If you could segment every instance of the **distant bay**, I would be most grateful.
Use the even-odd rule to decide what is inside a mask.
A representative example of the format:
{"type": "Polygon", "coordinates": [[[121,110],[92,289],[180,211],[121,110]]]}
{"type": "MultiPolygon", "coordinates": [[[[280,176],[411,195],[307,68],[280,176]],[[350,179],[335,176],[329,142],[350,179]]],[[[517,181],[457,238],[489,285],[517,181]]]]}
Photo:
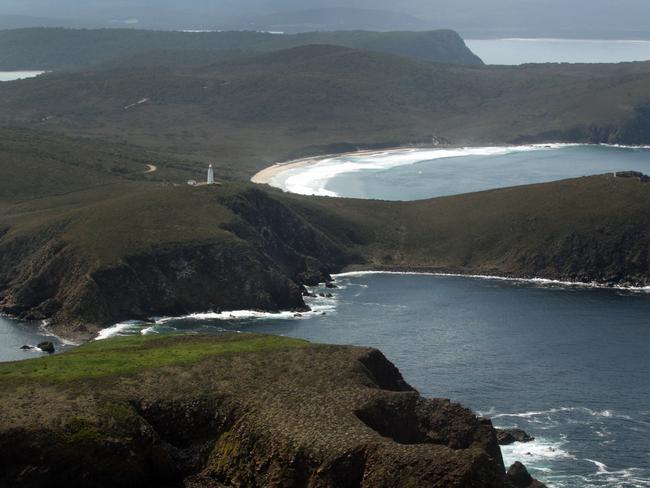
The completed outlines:
{"type": "Polygon", "coordinates": [[[534,38],[530,39],[520,38],[507,38],[509,39],[466,40],[467,46],[487,64],[502,65],[517,65],[529,63],[611,63],[641,61],[650,60],[650,40],[611,40],[534,38]]]}
{"type": "Polygon", "coordinates": [[[509,187],[619,171],[634,170],[650,174],[650,148],[563,144],[457,148],[412,148],[373,152],[360,152],[314,159],[299,165],[288,165],[268,178],[268,183],[289,192],[310,195],[335,196],[369,199],[398,200],[415,200],[509,187]]]}
{"type": "Polygon", "coordinates": [[[0,82],[12,81],[17,80],[23,79],[34,78],[46,72],[44,71],[37,71],[32,70],[28,71],[0,71],[0,82]]]}

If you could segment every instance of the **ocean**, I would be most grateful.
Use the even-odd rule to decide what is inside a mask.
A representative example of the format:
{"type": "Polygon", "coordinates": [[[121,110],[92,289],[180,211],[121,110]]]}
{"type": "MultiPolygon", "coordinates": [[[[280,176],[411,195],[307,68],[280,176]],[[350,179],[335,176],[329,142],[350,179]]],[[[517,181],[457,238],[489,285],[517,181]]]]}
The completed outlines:
{"type": "Polygon", "coordinates": [[[504,65],[516,65],[528,63],[612,63],[650,60],[650,40],[600,40],[596,39],[510,38],[508,39],[473,40],[466,40],[467,46],[487,64],[504,65]]]}
{"type": "Polygon", "coordinates": [[[0,82],[11,81],[23,79],[32,78],[40,75],[46,72],[42,71],[0,71],[0,82]]]}
{"type": "Polygon", "coordinates": [[[426,396],[450,398],[490,418],[499,427],[519,427],[536,437],[535,442],[502,447],[506,463],[522,460],[534,475],[554,488],[576,488],[599,487],[622,488],[650,487],[650,323],[650,289],[616,290],[574,286],[557,283],[410,274],[360,273],[337,276],[338,289],[313,289],[334,294],[332,298],[308,299],[315,312],[297,318],[290,313],[273,315],[250,312],[197,314],[182,318],[160,318],[156,324],[129,322],[115,326],[103,335],[160,334],[175,332],[216,334],[235,331],[285,335],[322,343],[351,344],[379,348],[399,367],[407,381],[426,396]]]}

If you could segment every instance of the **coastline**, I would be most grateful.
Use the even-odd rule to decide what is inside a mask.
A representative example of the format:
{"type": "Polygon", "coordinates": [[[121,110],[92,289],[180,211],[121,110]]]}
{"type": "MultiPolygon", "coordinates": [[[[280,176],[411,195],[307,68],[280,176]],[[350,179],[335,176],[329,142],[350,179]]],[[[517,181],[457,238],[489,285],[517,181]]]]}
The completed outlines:
{"type": "Polygon", "coordinates": [[[574,281],[536,277],[523,277],[468,273],[442,271],[428,270],[417,270],[405,268],[395,268],[384,270],[354,270],[346,271],[331,275],[335,280],[339,277],[356,277],[370,275],[400,275],[409,276],[418,275],[440,277],[446,277],[513,282],[542,285],[543,286],[556,286],[610,290],[650,293],[650,286],[629,286],[617,284],[600,282],[595,281],[591,282],[574,281]]]}
{"type": "MultiPolygon", "coordinates": [[[[292,311],[266,312],[250,310],[241,310],[217,312],[208,311],[178,316],[152,317],[146,321],[134,320],[123,321],[103,329],[99,333],[92,341],[102,340],[117,336],[122,332],[133,327],[146,327],[140,331],[143,336],[154,332],[150,329],[156,326],[179,320],[189,319],[199,321],[207,321],[214,320],[218,321],[250,319],[267,320],[279,319],[290,320],[302,320],[328,313],[336,309],[336,305],[328,303],[309,304],[311,311],[298,313],[292,311]]],[[[397,268],[389,270],[376,269],[343,271],[331,275],[335,282],[339,278],[379,275],[424,276],[459,278],[475,280],[498,281],[536,285],[544,287],[563,287],[619,291],[626,291],[632,293],[650,293],[650,286],[628,286],[595,282],[584,282],[535,277],[531,278],[482,274],[468,274],[457,272],[397,268]]],[[[323,300],[319,296],[316,300],[323,300]]]]}
{"type": "MultiPolygon", "coordinates": [[[[575,143],[550,142],[546,143],[520,144],[502,144],[471,146],[465,145],[441,145],[437,146],[413,145],[390,147],[379,149],[366,149],[336,153],[330,153],[276,163],[259,171],[249,179],[253,183],[273,186],[273,180],[288,171],[301,168],[306,168],[333,158],[385,156],[392,156],[422,151],[458,151],[458,153],[443,156],[436,159],[474,155],[487,155],[496,151],[533,151],[549,149],[557,149],[580,146],[598,146],[624,148],[644,148],[644,146],[624,146],[618,145],[575,143]]],[[[414,161],[406,164],[414,164],[420,161],[414,161]]],[[[282,187],[276,186],[285,191],[289,191],[282,187]]],[[[422,161],[427,160],[426,156],[422,161]]]]}
{"type": "MultiPolygon", "coordinates": [[[[367,156],[378,155],[389,152],[395,152],[405,150],[432,149],[437,149],[439,147],[415,146],[398,146],[381,149],[369,149],[339,153],[330,153],[276,163],[268,167],[261,170],[251,177],[250,181],[254,183],[270,185],[274,178],[289,170],[306,167],[324,160],[330,158],[350,156],[367,156]]],[[[440,148],[455,148],[445,146],[440,148]]]]}
{"type": "MultiPolygon", "coordinates": [[[[548,142],[546,143],[482,145],[478,146],[463,146],[445,145],[433,146],[415,145],[332,153],[281,162],[263,169],[251,177],[250,181],[256,184],[265,184],[289,193],[313,196],[346,197],[326,187],[328,182],[339,175],[361,172],[365,170],[386,170],[425,162],[442,161],[455,158],[474,157],[500,157],[512,154],[535,152],[581,147],[605,148],[619,150],[649,150],[650,146],[597,143],[578,143],[548,142]],[[291,170],[303,169],[289,174],[291,170]]],[[[598,174],[597,169],[578,174],[557,174],[554,179],[524,182],[517,182],[487,187],[484,189],[496,189],[525,184],[541,183],[598,174]]],[[[459,188],[451,194],[471,193],[484,190],[473,188],[465,189],[459,188]]],[[[357,198],[384,199],[377,196],[371,197],[356,196],[357,198]]],[[[444,193],[439,195],[435,194],[425,199],[448,195],[444,193]]],[[[622,170],[618,168],[611,171],[622,170]]]]}
{"type": "Polygon", "coordinates": [[[456,146],[452,145],[430,146],[398,146],[381,149],[369,149],[339,153],[330,153],[276,163],[261,170],[249,179],[253,183],[270,185],[274,178],[289,170],[303,168],[330,158],[336,158],[393,154],[403,152],[413,152],[421,150],[464,150],[493,149],[512,150],[528,148],[533,150],[554,149],[582,146],[604,147],[616,149],[650,149],[650,145],[636,145],[593,143],[575,143],[550,142],[546,143],[526,144],[502,144],[474,146],[456,146]]]}

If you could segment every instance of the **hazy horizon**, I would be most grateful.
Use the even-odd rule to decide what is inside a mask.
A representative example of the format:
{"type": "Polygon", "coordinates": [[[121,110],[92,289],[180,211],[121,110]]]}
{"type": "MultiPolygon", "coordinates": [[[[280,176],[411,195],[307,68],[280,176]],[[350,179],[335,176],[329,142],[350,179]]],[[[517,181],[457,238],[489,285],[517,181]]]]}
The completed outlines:
{"type": "Polygon", "coordinates": [[[495,0],[488,2],[476,0],[404,0],[396,10],[395,3],[384,0],[353,0],[344,2],[335,0],[217,0],[189,0],[182,2],[175,0],[89,0],[82,3],[75,0],[0,0],[0,28],[39,26],[91,27],[131,27],[173,29],[211,28],[218,29],[266,29],[275,28],[289,32],[313,30],[357,29],[380,30],[420,30],[447,28],[458,30],[464,37],[513,37],[518,36],[545,37],[606,38],[650,38],[650,28],[645,21],[650,15],[650,3],[643,0],[620,0],[616,2],[605,0],[574,0],[569,2],[558,0],[495,0]]]}

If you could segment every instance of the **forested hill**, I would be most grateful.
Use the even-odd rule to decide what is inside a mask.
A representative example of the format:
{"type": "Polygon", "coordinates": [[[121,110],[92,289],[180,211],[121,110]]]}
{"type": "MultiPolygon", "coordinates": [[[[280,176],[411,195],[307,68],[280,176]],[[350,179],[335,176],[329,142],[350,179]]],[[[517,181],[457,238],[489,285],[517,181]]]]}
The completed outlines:
{"type": "Polygon", "coordinates": [[[36,69],[41,70],[70,70],[86,68],[135,57],[146,58],[146,54],[167,51],[185,53],[177,59],[187,62],[201,54],[217,57],[227,54],[246,52],[263,52],[313,44],[329,44],[394,54],[419,60],[477,65],[482,64],[481,60],[469,50],[460,36],[455,31],[443,30],[423,32],[373,32],[365,31],[317,32],[292,35],[281,35],[259,32],[183,32],[122,29],[108,29],[92,30],[80,29],[32,28],[0,31],[0,70],[36,69]]]}
{"type": "Polygon", "coordinates": [[[394,146],[415,143],[431,144],[432,139],[456,145],[562,141],[571,142],[650,144],[650,63],[632,63],[616,65],[532,65],[517,67],[465,66],[416,61],[399,56],[327,45],[308,45],[281,51],[242,55],[189,67],[149,66],[89,70],[79,73],[53,73],[32,79],[0,84],[0,124],[16,125],[133,144],[187,160],[200,160],[201,175],[208,161],[216,166],[220,176],[246,179],[273,162],[309,155],[353,150],[357,147],[394,146]]]}

